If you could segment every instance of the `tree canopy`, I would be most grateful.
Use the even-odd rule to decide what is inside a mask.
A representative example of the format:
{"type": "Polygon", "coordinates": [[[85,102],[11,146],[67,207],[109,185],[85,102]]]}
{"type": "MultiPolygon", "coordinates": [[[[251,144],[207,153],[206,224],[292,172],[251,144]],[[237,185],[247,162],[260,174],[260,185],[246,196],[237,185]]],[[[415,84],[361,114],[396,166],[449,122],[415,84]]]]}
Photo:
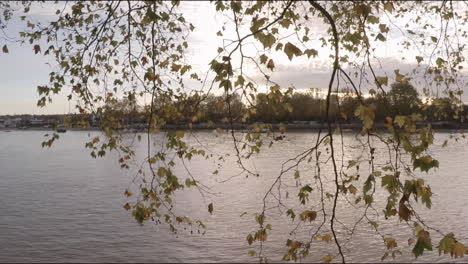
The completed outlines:
{"type": "MultiPolygon", "coordinates": [[[[175,168],[196,156],[212,159],[202,146],[190,145],[184,138],[185,133],[192,133],[192,124],[203,120],[215,124],[221,121],[229,125],[237,163],[245,175],[260,176],[244,162],[254,158],[256,153],[288,135],[282,126],[277,130],[270,124],[291,119],[319,119],[327,124],[327,129],[318,131],[316,142],[306,142],[308,150],[284,161],[283,168],[264,196],[263,205],[252,218],[258,225],[257,230],[246,230],[246,242],[253,247],[248,253],[262,261],[268,261],[262,247],[275,227],[268,222],[271,211],[266,205],[275,202],[284,212],[285,221],[293,221],[293,230],[309,230],[313,235],[307,240],[297,240],[293,236],[285,241],[284,261],[305,259],[312,253],[318,240],[328,242],[337,252],[336,256],[324,255],[323,262],[346,261],[343,251],[344,241],[353,237],[337,233],[338,203],[341,199],[349,200],[349,205],[363,209],[362,221],[368,223],[380,237],[387,250],[381,258],[396,257],[406,245],[397,244],[395,238],[381,235],[378,224],[392,218],[413,225],[414,231],[408,244],[416,258],[437,246],[439,253],[461,258],[468,248],[456,238],[457,230],[434,230],[421,219],[415,204],[431,209],[433,193],[421,174],[439,168],[439,163],[428,150],[434,141],[432,125],[416,126],[418,122],[437,119],[437,113],[448,113],[455,120],[463,122],[465,118],[462,96],[468,16],[464,2],[342,1],[212,1],[215,11],[227,20],[219,26],[218,36],[225,45],[216,49],[217,56],[210,61],[208,74],[197,71],[187,55],[194,26],[181,12],[185,2],[173,1],[82,1],[48,4],[57,8],[53,21],[38,22],[27,13],[40,4],[0,2],[0,28],[4,29],[15,15],[23,21],[25,27],[16,40],[30,45],[34,52],[54,58],[57,66],[49,73],[49,83],[36,87],[39,94],[38,106],[46,107],[51,101],[53,94],[66,93],[69,99],[78,100],[77,111],[81,114],[102,116],[102,136],[91,138],[86,145],[93,157],[103,156],[110,150],[120,154],[118,161],[123,169],[138,169],[138,183],[135,189],[125,191],[126,197],[137,197],[124,205],[140,224],[150,221],[167,224],[171,232],[179,232],[180,226],[206,227],[199,220],[177,213],[173,197],[177,191],[187,188],[197,188],[203,196],[210,192],[203,183],[203,179],[191,176],[185,179],[175,174],[175,168]],[[281,70],[282,65],[314,61],[321,58],[327,61],[328,86],[316,97],[296,92],[295,83],[285,86],[275,79],[275,73],[281,70]],[[135,157],[134,149],[122,139],[122,116],[138,113],[138,117],[146,123],[146,138],[138,137],[147,147],[145,169],[131,168],[129,161],[135,157]],[[344,148],[340,121],[359,120],[362,155],[360,159],[344,161],[337,158],[338,149],[344,148]],[[389,44],[413,55],[402,59],[414,62],[415,67],[409,71],[394,69],[390,74],[381,66],[382,46],[389,44]],[[168,141],[162,149],[157,148],[151,135],[161,133],[161,127],[170,122],[182,123],[185,129],[162,133],[168,141]],[[232,129],[234,122],[265,122],[253,126],[247,133],[239,135],[232,129]],[[296,195],[289,196],[281,180],[291,178],[298,180],[296,195]],[[376,144],[383,144],[387,150],[384,164],[375,162],[376,144]],[[375,194],[385,192],[384,207],[374,201],[375,194]],[[315,165],[317,170],[300,170],[300,165],[306,163],[315,165]],[[290,207],[283,199],[295,199],[298,207],[290,207]],[[375,122],[384,122],[385,130],[376,129],[375,122]],[[324,166],[330,168],[328,176],[319,169],[324,166]],[[321,184],[326,178],[334,183],[330,186],[321,184]],[[371,215],[373,211],[383,212],[384,216],[371,215]],[[263,129],[269,130],[265,137],[260,133],[263,129]]],[[[10,45],[5,38],[0,39],[3,53],[8,53],[10,45]]],[[[206,202],[208,212],[216,215],[216,204],[206,202]]],[[[49,146],[60,137],[55,134],[47,141],[49,146]]]]}

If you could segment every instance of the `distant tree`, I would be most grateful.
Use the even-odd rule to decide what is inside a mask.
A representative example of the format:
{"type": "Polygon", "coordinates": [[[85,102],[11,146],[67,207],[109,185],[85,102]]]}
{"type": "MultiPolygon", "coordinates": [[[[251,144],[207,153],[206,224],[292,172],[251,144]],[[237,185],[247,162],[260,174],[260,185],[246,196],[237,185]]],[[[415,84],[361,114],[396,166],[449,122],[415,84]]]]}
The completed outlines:
{"type": "Polygon", "coordinates": [[[418,113],[420,109],[421,101],[419,97],[419,94],[415,88],[408,82],[402,82],[400,83],[396,82],[391,85],[391,88],[387,95],[392,111],[396,115],[410,115],[413,113],[418,113]]]}

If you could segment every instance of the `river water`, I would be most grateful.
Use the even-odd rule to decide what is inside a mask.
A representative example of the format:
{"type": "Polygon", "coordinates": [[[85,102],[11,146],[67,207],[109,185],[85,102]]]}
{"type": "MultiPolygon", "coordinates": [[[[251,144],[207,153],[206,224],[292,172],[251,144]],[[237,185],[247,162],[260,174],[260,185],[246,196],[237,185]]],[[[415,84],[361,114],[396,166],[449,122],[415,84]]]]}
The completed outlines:
{"type": "MultiPolygon", "coordinates": [[[[84,146],[89,132],[72,131],[62,134],[60,140],[50,149],[40,147],[45,131],[0,131],[0,262],[254,262],[259,260],[248,255],[250,249],[258,250],[257,244],[250,248],[245,237],[257,228],[254,218],[261,210],[265,193],[277,177],[283,162],[310,147],[317,139],[317,132],[290,132],[287,137],[270,148],[266,147],[257,155],[245,162],[245,166],[258,173],[259,177],[239,175],[240,170],[235,161],[233,143],[229,135],[205,131],[185,136],[189,142],[201,145],[215,156],[230,153],[219,168],[217,160],[194,159],[186,164],[195,178],[211,188],[212,194],[202,195],[194,188],[178,193],[174,202],[179,213],[201,219],[207,225],[203,235],[196,232],[182,231],[175,235],[169,232],[167,227],[149,222],[141,226],[122,207],[128,200],[123,194],[125,188],[134,188],[134,170],[121,170],[117,164],[115,154],[93,160],[84,146]],[[215,206],[212,216],[207,211],[207,204],[212,202],[215,206]],[[218,169],[219,175],[211,174],[218,169]]],[[[445,233],[453,232],[459,241],[468,244],[468,210],[466,194],[468,190],[468,150],[466,141],[453,142],[442,148],[442,142],[450,137],[451,132],[437,132],[431,152],[440,162],[440,169],[428,174],[418,174],[430,184],[434,193],[432,210],[419,210],[427,224],[445,233]]],[[[337,229],[347,260],[355,262],[377,262],[386,251],[381,238],[365,221],[357,225],[353,237],[348,241],[350,230],[361,216],[362,208],[355,209],[343,199],[338,203],[337,229]]],[[[290,235],[297,222],[292,223],[283,210],[273,208],[268,211],[267,218],[273,229],[262,249],[270,261],[280,261],[286,250],[285,239],[305,239],[317,226],[316,222],[299,228],[295,234],[290,235]]],[[[380,224],[379,229],[383,235],[396,238],[403,254],[392,261],[404,262],[413,261],[431,262],[468,261],[438,255],[437,247],[415,260],[407,243],[411,235],[411,227],[394,218],[380,224]]],[[[345,133],[343,153],[337,148],[338,163],[364,156],[359,147],[359,137],[345,133]]],[[[306,261],[320,261],[328,254],[339,260],[333,243],[315,242],[306,261]]],[[[284,175],[283,187],[291,193],[289,198],[282,197],[285,205],[298,208],[296,183],[291,173],[284,175]]],[[[314,162],[300,166],[302,183],[313,182],[315,168],[314,162]]],[[[333,189],[330,163],[324,164],[321,172],[324,186],[333,189]]],[[[377,150],[376,165],[385,160],[384,149],[381,145],[377,150]]],[[[139,145],[135,144],[140,159],[146,149],[146,143],[139,145]]],[[[430,231],[434,244],[440,239],[436,231],[430,231]]],[[[311,206],[316,205],[319,197],[312,195],[309,199],[311,206]]],[[[273,206],[278,203],[270,196],[267,204],[273,206]]],[[[321,234],[329,234],[328,221],[321,234]]],[[[182,175],[187,172],[179,166],[178,173],[182,175]]],[[[383,198],[376,192],[376,204],[383,198]]],[[[327,150],[322,149],[324,157],[327,150]]]]}

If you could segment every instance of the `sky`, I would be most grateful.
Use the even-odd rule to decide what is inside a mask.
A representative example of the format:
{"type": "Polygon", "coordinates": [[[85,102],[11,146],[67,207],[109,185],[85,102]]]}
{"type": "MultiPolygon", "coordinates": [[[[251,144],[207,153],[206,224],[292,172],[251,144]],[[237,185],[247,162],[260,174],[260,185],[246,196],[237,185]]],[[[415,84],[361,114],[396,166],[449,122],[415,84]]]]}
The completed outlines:
{"type": "MultiPolygon", "coordinates": [[[[61,114],[68,113],[69,107],[73,109],[74,102],[68,103],[65,92],[53,98],[53,103],[44,108],[39,108],[35,105],[39,97],[36,91],[36,86],[47,84],[48,76],[51,67],[55,63],[48,56],[35,55],[31,46],[27,44],[22,45],[13,43],[8,43],[9,54],[0,53],[0,115],[23,114],[61,114]]],[[[229,26],[223,31],[225,35],[221,38],[215,35],[227,20],[225,16],[216,12],[214,5],[207,1],[203,2],[188,1],[181,3],[182,11],[187,21],[194,24],[195,30],[190,36],[189,40],[190,46],[187,56],[195,69],[201,72],[207,72],[210,61],[216,57],[218,48],[224,45],[227,39],[235,39],[234,32],[229,26]]],[[[308,59],[304,56],[290,61],[284,53],[275,54],[275,70],[271,75],[271,79],[286,87],[293,86],[300,91],[310,88],[324,88],[328,86],[331,70],[330,49],[322,48],[320,42],[316,40],[308,44],[319,51],[319,57],[308,59]]],[[[375,53],[378,57],[382,68],[376,67],[377,75],[388,74],[392,79],[394,69],[399,69],[403,73],[409,73],[418,66],[411,51],[404,51],[398,44],[403,38],[397,29],[391,28],[388,37],[389,41],[382,43],[378,43],[375,53]],[[401,60],[404,56],[407,60],[401,60]]],[[[40,20],[46,20],[52,18],[56,8],[48,4],[44,6],[32,6],[30,15],[40,20]]],[[[326,32],[327,26],[320,20],[316,18],[311,29],[314,37],[328,36],[326,32]]],[[[21,23],[14,19],[9,25],[6,34],[15,35],[21,28],[21,23]]],[[[260,43],[248,42],[246,49],[255,53],[260,43]]],[[[249,74],[261,83],[261,75],[253,69],[249,74]]],[[[399,18],[395,23],[405,24],[408,18],[399,18]]],[[[264,92],[268,89],[265,81],[263,87],[261,84],[259,91],[264,92]]],[[[248,27],[244,27],[242,32],[247,32],[248,27]]],[[[385,22],[386,17],[381,17],[381,21],[385,22]]]]}

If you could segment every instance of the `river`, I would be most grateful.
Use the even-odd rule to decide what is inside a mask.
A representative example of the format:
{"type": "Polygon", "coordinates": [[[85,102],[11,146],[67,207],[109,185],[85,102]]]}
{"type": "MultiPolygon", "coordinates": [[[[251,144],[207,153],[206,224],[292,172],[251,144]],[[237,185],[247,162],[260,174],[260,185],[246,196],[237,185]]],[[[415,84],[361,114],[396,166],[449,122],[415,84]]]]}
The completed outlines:
{"type": "MultiPolygon", "coordinates": [[[[41,147],[40,143],[44,138],[44,131],[0,131],[0,262],[251,262],[259,261],[246,253],[251,249],[258,249],[247,244],[246,235],[257,227],[253,216],[261,210],[263,197],[278,175],[282,162],[307,149],[317,138],[317,132],[290,132],[285,139],[264,150],[244,163],[251,169],[259,173],[259,177],[237,175],[240,171],[233,155],[233,144],[229,135],[205,131],[185,136],[192,144],[201,144],[213,155],[231,153],[220,168],[215,160],[195,159],[187,164],[192,175],[212,189],[213,194],[206,194],[204,199],[195,188],[178,193],[174,202],[179,213],[189,215],[202,220],[207,226],[204,235],[181,230],[176,236],[169,232],[167,226],[155,225],[152,221],[140,226],[123,207],[127,200],[123,193],[126,188],[133,188],[134,169],[123,170],[117,165],[115,153],[93,160],[84,146],[90,132],[94,135],[100,132],[70,131],[61,135],[60,140],[50,149],[41,147]],[[212,202],[215,208],[212,215],[207,212],[207,204],[212,202]],[[218,169],[219,175],[211,174],[218,169]]],[[[440,168],[428,174],[419,173],[430,185],[434,193],[432,210],[420,210],[426,223],[444,232],[454,232],[458,240],[468,245],[468,210],[466,195],[468,188],[468,145],[466,141],[451,142],[447,147],[442,147],[442,142],[450,137],[450,132],[436,132],[435,142],[430,151],[440,162],[440,168]]],[[[377,262],[386,251],[380,237],[365,223],[359,224],[352,239],[345,244],[347,231],[360,216],[346,201],[340,200],[337,217],[340,221],[338,230],[347,260],[354,262],[377,262]]],[[[467,259],[452,259],[448,256],[439,256],[435,244],[433,252],[427,252],[416,260],[407,245],[412,229],[394,217],[379,226],[383,234],[396,238],[403,254],[392,261],[405,262],[411,261],[428,262],[467,261],[467,259]]],[[[287,249],[285,243],[295,225],[283,210],[272,209],[267,216],[267,222],[272,224],[271,234],[264,246],[264,251],[271,261],[279,261],[287,249]]],[[[344,153],[337,150],[338,163],[360,156],[356,136],[345,133],[343,140],[345,144],[344,153]]],[[[331,255],[338,259],[333,243],[317,242],[306,261],[321,261],[324,256],[331,255]]],[[[285,204],[295,206],[297,194],[296,183],[291,174],[286,174],[283,184],[291,193],[285,204]]],[[[312,163],[300,167],[303,182],[311,181],[315,171],[312,163]]],[[[146,149],[144,139],[141,144],[135,144],[140,159],[146,149]]],[[[378,148],[376,164],[384,160],[383,148],[378,148]]],[[[323,165],[322,176],[331,175],[330,165],[323,165]]],[[[310,235],[309,231],[296,233],[295,238],[303,238],[310,235]]],[[[332,176],[324,179],[324,185],[332,188],[332,176]]],[[[436,232],[430,231],[434,244],[438,241],[436,232]]],[[[310,196],[310,204],[316,204],[316,196],[310,196]]],[[[178,173],[185,174],[185,170],[179,166],[178,173]]],[[[303,230],[313,229],[314,222],[303,230]]],[[[380,200],[377,194],[376,203],[380,200]]]]}

